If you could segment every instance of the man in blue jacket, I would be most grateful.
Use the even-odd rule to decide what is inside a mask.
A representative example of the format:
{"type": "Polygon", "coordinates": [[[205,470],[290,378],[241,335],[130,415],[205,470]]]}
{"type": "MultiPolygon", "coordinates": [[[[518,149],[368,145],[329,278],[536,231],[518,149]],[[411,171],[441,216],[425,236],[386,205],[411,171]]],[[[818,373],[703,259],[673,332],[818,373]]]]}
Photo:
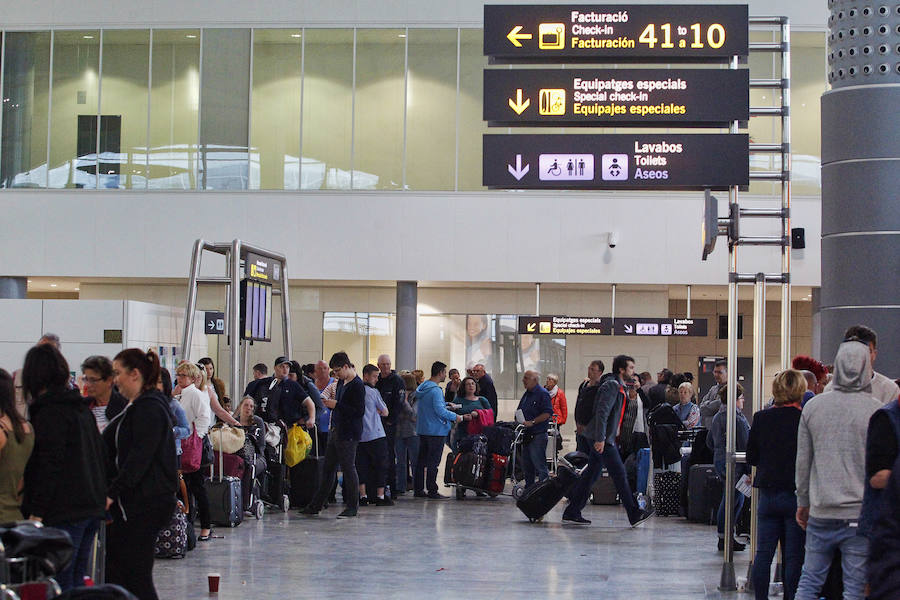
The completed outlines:
{"type": "Polygon", "coordinates": [[[526,488],[532,487],[536,475],[538,482],[546,480],[549,476],[546,457],[546,450],[548,439],[549,420],[553,412],[551,399],[548,391],[539,384],[539,373],[528,369],[523,375],[523,384],[526,389],[517,408],[517,412],[521,411],[524,420],[523,424],[526,428],[526,442],[523,446],[522,464],[526,488]]]}
{"type": "Polygon", "coordinates": [[[419,452],[414,475],[414,496],[435,499],[444,499],[448,497],[438,493],[437,474],[445,439],[453,423],[458,422],[462,417],[446,409],[442,390],[438,385],[446,380],[447,365],[437,360],[431,367],[431,377],[417,388],[416,392],[418,412],[416,430],[419,440],[419,452]]]}
{"type": "Polygon", "coordinates": [[[563,523],[588,525],[591,523],[580,514],[586,503],[596,474],[605,466],[610,475],[627,514],[631,526],[636,527],[654,514],[652,509],[641,509],[637,504],[627,480],[624,466],[616,444],[616,438],[622,422],[625,399],[624,381],[632,381],[634,374],[634,358],[624,355],[618,355],[613,359],[612,370],[613,376],[606,379],[600,386],[594,406],[594,414],[582,432],[590,446],[590,456],[588,466],[569,493],[570,502],[563,514],[563,523]]]}

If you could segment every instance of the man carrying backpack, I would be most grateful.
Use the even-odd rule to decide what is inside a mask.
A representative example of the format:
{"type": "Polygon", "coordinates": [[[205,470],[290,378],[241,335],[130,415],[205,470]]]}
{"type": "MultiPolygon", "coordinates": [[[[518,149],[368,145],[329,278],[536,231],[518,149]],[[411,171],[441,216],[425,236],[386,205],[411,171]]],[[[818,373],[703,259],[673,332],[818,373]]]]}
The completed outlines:
{"type": "Polygon", "coordinates": [[[593,408],[593,415],[583,428],[581,435],[590,447],[589,464],[569,494],[570,502],[563,515],[563,523],[589,525],[590,521],[581,516],[581,511],[586,504],[593,484],[604,466],[609,472],[633,528],[653,516],[653,509],[641,509],[637,504],[627,480],[624,466],[615,441],[624,416],[625,393],[624,382],[632,380],[634,375],[634,359],[625,355],[619,355],[614,358],[612,366],[612,377],[606,378],[597,390],[593,408]]]}

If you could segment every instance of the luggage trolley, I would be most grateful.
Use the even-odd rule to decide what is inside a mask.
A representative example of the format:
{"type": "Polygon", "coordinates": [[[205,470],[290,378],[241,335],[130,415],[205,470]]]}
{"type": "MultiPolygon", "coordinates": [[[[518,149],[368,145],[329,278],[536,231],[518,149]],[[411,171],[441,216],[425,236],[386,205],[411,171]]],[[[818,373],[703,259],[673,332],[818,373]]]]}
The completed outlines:
{"type": "Polygon", "coordinates": [[[446,468],[444,484],[457,490],[455,494],[457,500],[462,500],[466,489],[485,494],[492,498],[502,495],[513,495],[512,491],[506,492],[506,481],[511,480],[515,487],[516,481],[523,479],[521,471],[516,468],[517,460],[516,456],[520,450],[524,427],[510,423],[498,422],[493,427],[510,430],[509,449],[508,454],[504,452],[471,452],[467,451],[449,455],[449,459],[446,468]],[[458,482],[455,476],[451,476],[450,472],[459,456],[470,454],[479,456],[472,468],[479,470],[475,475],[476,480],[485,481],[485,486],[466,485],[458,482]],[[507,463],[503,467],[503,491],[489,489],[488,480],[497,482],[492,474],[496,469],[494,455],[505,458],[507,463]]]}
{"type": "Polygon", "coordinates": [[[71,540],[63,544],[52,532],[62,533],[32,521],[21,521],[3,526],[4,531],[11,531],[21,528],[28,528],[27,536],[35,539],[22,545],[18,550],[8,548],[0,541],[0,600],[18,600],[26,594],[30,597],[54,598],[63,592],[54,578],[55,574],[65,566],[74,556],[66,560],[62,556],[71,551],[71,540]],[[48,543],[45,545],[40,539],[42,530],[46,531],[48,543]]]}

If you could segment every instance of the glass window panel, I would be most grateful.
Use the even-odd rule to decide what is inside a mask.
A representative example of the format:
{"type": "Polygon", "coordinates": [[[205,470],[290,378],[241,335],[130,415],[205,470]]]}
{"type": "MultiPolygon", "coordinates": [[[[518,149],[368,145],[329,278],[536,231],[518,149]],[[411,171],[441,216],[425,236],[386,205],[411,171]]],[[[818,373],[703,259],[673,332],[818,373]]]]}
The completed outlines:
{"type": "Polygon", "coordinates": [[[302,156],[300,168],[300,189],[350,189],[353,69],[353,29],[305,29],[304,58],[302,141],[302,156]]]}
{"type": "Polygon", "coordinates": [[[153,30],[152,35],[152,77],[150,99],[150,166],[148,174],[148,188],[153,189],[195,189],[199,186],[197,151],[198,130],[200,47],[200,31],[196,29],[181,30],[153,30]]]}
{"type": "Polygon", "coordinates": [[[817,195],[821,193],[821,131],[820,98],[826,90],[826,46],[824,33],[802,32],[793,34],[791,42],[792,80],[791,85],[792,193],[804,195],[817,195]]]}
{"type": "MultiPolygon", "coordinates": [[[[367,355],[367,341],[368,313],[326,312],[323,317],[323,356],[328,357],[339,351],[346,351],[353,363],[359,365],[367,355]]],[[[361,373],[361,366],[358,367],[361,373]]]]}
{"type": "Polygon", "coordinates": [[[446,363],[451,368],[457,368],[464,374],[466,366],[466,315],[419,315],[417,323],[417,349],[416,364],[426,372],[432,363],[439,360],[446,363]]]}
{"type": "Polygon", "coordinates": [[[282,29],[255,29],[254,33],[251,117],[251,154],[250,189],[300,189],[300,129],[302,34],[300,30],[282,29]]]}
{"type": "Polygon", "coordinates": [[[147,147],[148,76],[150,55],[150,30],[105,30],[102,37],[103,51],[103,61],[101,77],[101,122],[100,187],[110,189],[146,189],[147,147]]]}
{"type": "MultiPolygon", "coordinates": [[[[483,70],[488,61],[483,55],[483,31],[479,29],[461,29],[460,34],[460,82],[459,111],[459,177],[458,189],[462,191],[481,190],[485,189],[482,185],[482,135],[489,131],[483,119],[482,105],[483,101],[483,70]]],[[[498,133],[506,132],[501,129],[498,133]]]]}
{"type": "Polygon", "coordinates": [[[393,357],[395,356],[396,335],[395,330],[395,315],[384,313],[370,313],[368,321],[368,332],[367,339],[368,345],[367,358],[367,362],[373,364],[377,364],[377,357],[382,354],[387,354],[393,357]]]}
{"type": "Polygon", "coordinates": [[[407,32],[403,29],[357,29],[353,170],[351,179],[353,189],[401,189],[402,183],[405,46],[407,32]]]}
{"type": "Polygon", "coordinates": [[[444,190],[451,191],[455,189],[457,36],[457,29],[409,29],[408,37],[407,122],[406,161],[406,187],[413,190],[444,190]]]}
{"type": "Polygon", "coordinates": [[[53,45],[53,57],[50,152],[48,188],[97,188],[96,129],[91,135],[90,124],[96,125],[96,116],[98,111],[100,31],[55,31],[53,45]]]}
{"type": "Polygon", "coordinates": [[[2,85],[2,139],[0,149],[0,188],[44,188],[47,181],[47,139],[50,61],[50,32],[6,32],[5,37],[5,67],[2,85]]]}
{"type": "Polygon", "coordinates": [[[250,29],[204,29],[203,34],[203,66],[201,76],[200,142],[201,148],[201,185],[203,189],[227,190],[247,189],[249,176],[248,143],[250,55],[250,29]]]}

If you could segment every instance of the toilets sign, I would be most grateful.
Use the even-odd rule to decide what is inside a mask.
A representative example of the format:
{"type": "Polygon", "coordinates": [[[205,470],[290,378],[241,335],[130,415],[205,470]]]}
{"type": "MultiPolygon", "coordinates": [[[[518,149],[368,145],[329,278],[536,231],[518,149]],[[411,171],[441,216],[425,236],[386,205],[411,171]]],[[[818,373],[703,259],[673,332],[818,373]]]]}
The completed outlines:
{"type": "Polygon", "coordinates": [[[486,134],[483,138],[483,180],[485,186],[493,188],[546,189],[639,189],[726,190],[732,185],[749,186],[749,137],[744,134],[666,134],[528,135],[486,134]]]}

